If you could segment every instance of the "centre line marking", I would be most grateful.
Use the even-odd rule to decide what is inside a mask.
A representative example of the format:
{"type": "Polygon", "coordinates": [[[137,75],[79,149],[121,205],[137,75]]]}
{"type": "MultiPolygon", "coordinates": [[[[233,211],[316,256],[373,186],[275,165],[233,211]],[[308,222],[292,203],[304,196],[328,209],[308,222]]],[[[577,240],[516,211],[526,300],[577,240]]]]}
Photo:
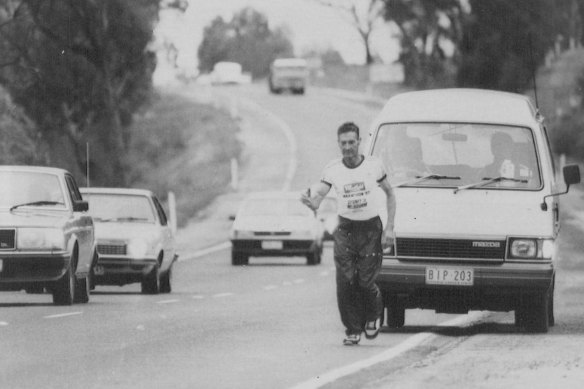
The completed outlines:
{"type": "Polygon", "coordinates": [[[225,293],[221,293],[213,295],[214,298],[219,298],[231,296],[233,295],[233,293],[227,292],[225,293]]]}
{"type": "Polygon", "coordinates": [[[166,304],[175,303],[181,301],[178,299],[169,299],[171,300],[166,300],[158,301],[157,304],[166,304]]]}
{"type": "Polygon", "coordinates": [[[43,317],[46,319],[50,319],[66,317],[71,316],[80,315],[84,312],[81,311],[77,311],[79,312],[73,312],[58,314],[50,315],[43,317]]]}
{"type": "Polygon", "coordinates": [[[275,285],[268,285],[264,287],[264,290],[272,290],[277,288],[277,286],[275,285]]]}
{"type": "Polygon", "coordinates": [[[192,299],[203,299],[206,297],[202,295],[194,295],[193,294],[192,299]]]}
{"type": "Polygon", "coordinates": [[[9,323],[4,321],[1,321],[0,324],[0,326],[8,326],[9,323]]]}
{"type": "Polygon", "coordinates": [[[303,279],[297,279],[293,281],[295,284],[300,284],[305,282],[305,280],[303,279]]]}

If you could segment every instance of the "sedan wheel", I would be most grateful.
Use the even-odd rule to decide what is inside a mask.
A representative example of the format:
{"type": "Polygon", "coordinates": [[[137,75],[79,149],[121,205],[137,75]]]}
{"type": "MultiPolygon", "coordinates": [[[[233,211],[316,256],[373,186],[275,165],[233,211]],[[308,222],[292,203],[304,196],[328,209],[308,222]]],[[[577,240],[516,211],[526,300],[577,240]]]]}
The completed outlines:
{"type": "Polygon", "coordinates": [[[72,268],[72,262],[68,268],[66,272],[61,279],[57,281],[54,287],[52,292],[53,296],[53,303],[57,305],[72,305],[75,299],[76,280],[74,272],[72,268]]]}
{"type": "Polygon", "coordinates": [[[141,284],[141,290],[143,294],[158,294],[160,291],[160,281],[159,266],[157,263],[148,275],[146,275],[141,284]]]}
{"type": "Polygon", "coordinates": [[[89,301],[91,281],[91,272],[89,272],[85,278],[77,279],[76,282],[76,286],[75,303],[88,303],[89,301]]]}

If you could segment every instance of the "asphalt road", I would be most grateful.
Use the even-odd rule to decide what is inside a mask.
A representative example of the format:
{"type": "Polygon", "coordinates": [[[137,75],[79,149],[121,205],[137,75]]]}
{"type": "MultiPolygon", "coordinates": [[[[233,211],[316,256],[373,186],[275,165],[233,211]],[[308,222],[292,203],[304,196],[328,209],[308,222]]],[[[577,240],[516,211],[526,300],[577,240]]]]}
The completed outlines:
{"type": "Polygon", "coordinates": [[[139,294],[139,285],[96,288],[89,304],[60,307],[52,306],[50,295],[30,295],[23,293],[0,294],[0,388],[302,388],[319,387],[342,388],[551,387],[580,387],[584,381],[584,363],[580,357],[584,344],[584,306],[582,299],[584,272],[581,237],[582,194],[574,192],[564,198],[562,240],[556,295],[556,326],[546,335],[525,335],[514,328],[511,313],[459,315],[437,315],[430,311],[408,310],[403,330],[385,330],[373,341],[363,340],[359,347],[343,347],[343,332],[336,306],[331,246],[326,247],[321,266],[307,267],[303,258],[252,258],[248,267],[231,267],[228,247],[202,251],[226,240],[228,222],[225,216],[234,209],[241,195],[250,190],[301,189],[318,179],[325,162],[336,156],[335,129],[343,121],[352,120],[365,129],[377,111],[375,106],[308,89],[306,96],[271,96],[263,85],[220,91],[245,126],[241,137],[247,146],[246,163],[242,168],[239,190],[219,199],[205,216],[179,232],[180,261],[175,268],[172,294],[149,296],[139,294]]]}

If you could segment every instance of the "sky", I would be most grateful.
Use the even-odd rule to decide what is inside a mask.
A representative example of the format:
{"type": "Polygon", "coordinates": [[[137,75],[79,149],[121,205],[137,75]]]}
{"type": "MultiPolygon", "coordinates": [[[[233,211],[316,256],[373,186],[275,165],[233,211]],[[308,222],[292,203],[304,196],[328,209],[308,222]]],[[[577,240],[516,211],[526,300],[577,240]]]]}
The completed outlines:
{"type": "MultiPolygon", "coordinates": [[[[173,11],[163,11],[156,32],[158,43],[164,41],[171,42],[178,50],[177,64],[180,68],[189,72],[194,71],[197,66],[197,49],[202,39],[204,29],[216,16],[222,16],[224,20],[229,21],[235,13],[248,5],[267,16],[270,28],[286,25],[292,34],[292,39],[297,55],[301,54],[303,50],[314,48],[324,49],[329,47],[337,50],[347,63],[358,64],[364,62],[365,51],[361,39],[356,30],[352,27],[339,15],[339,11],[317,4],[315,0],[189,0],[189,6],[184,14],[173,11]]],[[[372,36],[374,49],[385,62],[390,62],[397,58],[398,49],[389,27],[377,29],[372,36]]]]}

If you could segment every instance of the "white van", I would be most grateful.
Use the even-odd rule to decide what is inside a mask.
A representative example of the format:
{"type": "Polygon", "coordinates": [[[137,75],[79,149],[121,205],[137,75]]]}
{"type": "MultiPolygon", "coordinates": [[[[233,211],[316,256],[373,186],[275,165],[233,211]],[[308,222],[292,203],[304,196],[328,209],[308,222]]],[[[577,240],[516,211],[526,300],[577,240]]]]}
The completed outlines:
{"type": "Polygon", "coordinates": [[[580,171],[577,165],[563,167],[564,184],[559,182],[543,120],[528,98],[519,94],[473,89],[444,89],[403,93],[390,99],[374,122],[367,152],[382,159],[396,193],[397,209],[395,226],[396,240],[391,252],[384,254],[382,269],[378,279],[386,307],[386,325],[396,328],[404,326],[406,308],[432,309],[444,313],[466,313],[470,310],[515,311],[515,323],[531,332],[546,332],[554,322],[553,312],[555,243],[560,225],[558,194],[566,193],[570,184],[580,183],[580,171]]]}
{"type": "Polygon", "coordinates": [[[308,81],[308,76],[309,74],[307,60],[300,58],[281,58],[274,60],[270,67],[270,73],[268,77],[269,92],[277,94],[284,92],[283,90],[287,89],[296,94],[304,94],[308,81]]]}

